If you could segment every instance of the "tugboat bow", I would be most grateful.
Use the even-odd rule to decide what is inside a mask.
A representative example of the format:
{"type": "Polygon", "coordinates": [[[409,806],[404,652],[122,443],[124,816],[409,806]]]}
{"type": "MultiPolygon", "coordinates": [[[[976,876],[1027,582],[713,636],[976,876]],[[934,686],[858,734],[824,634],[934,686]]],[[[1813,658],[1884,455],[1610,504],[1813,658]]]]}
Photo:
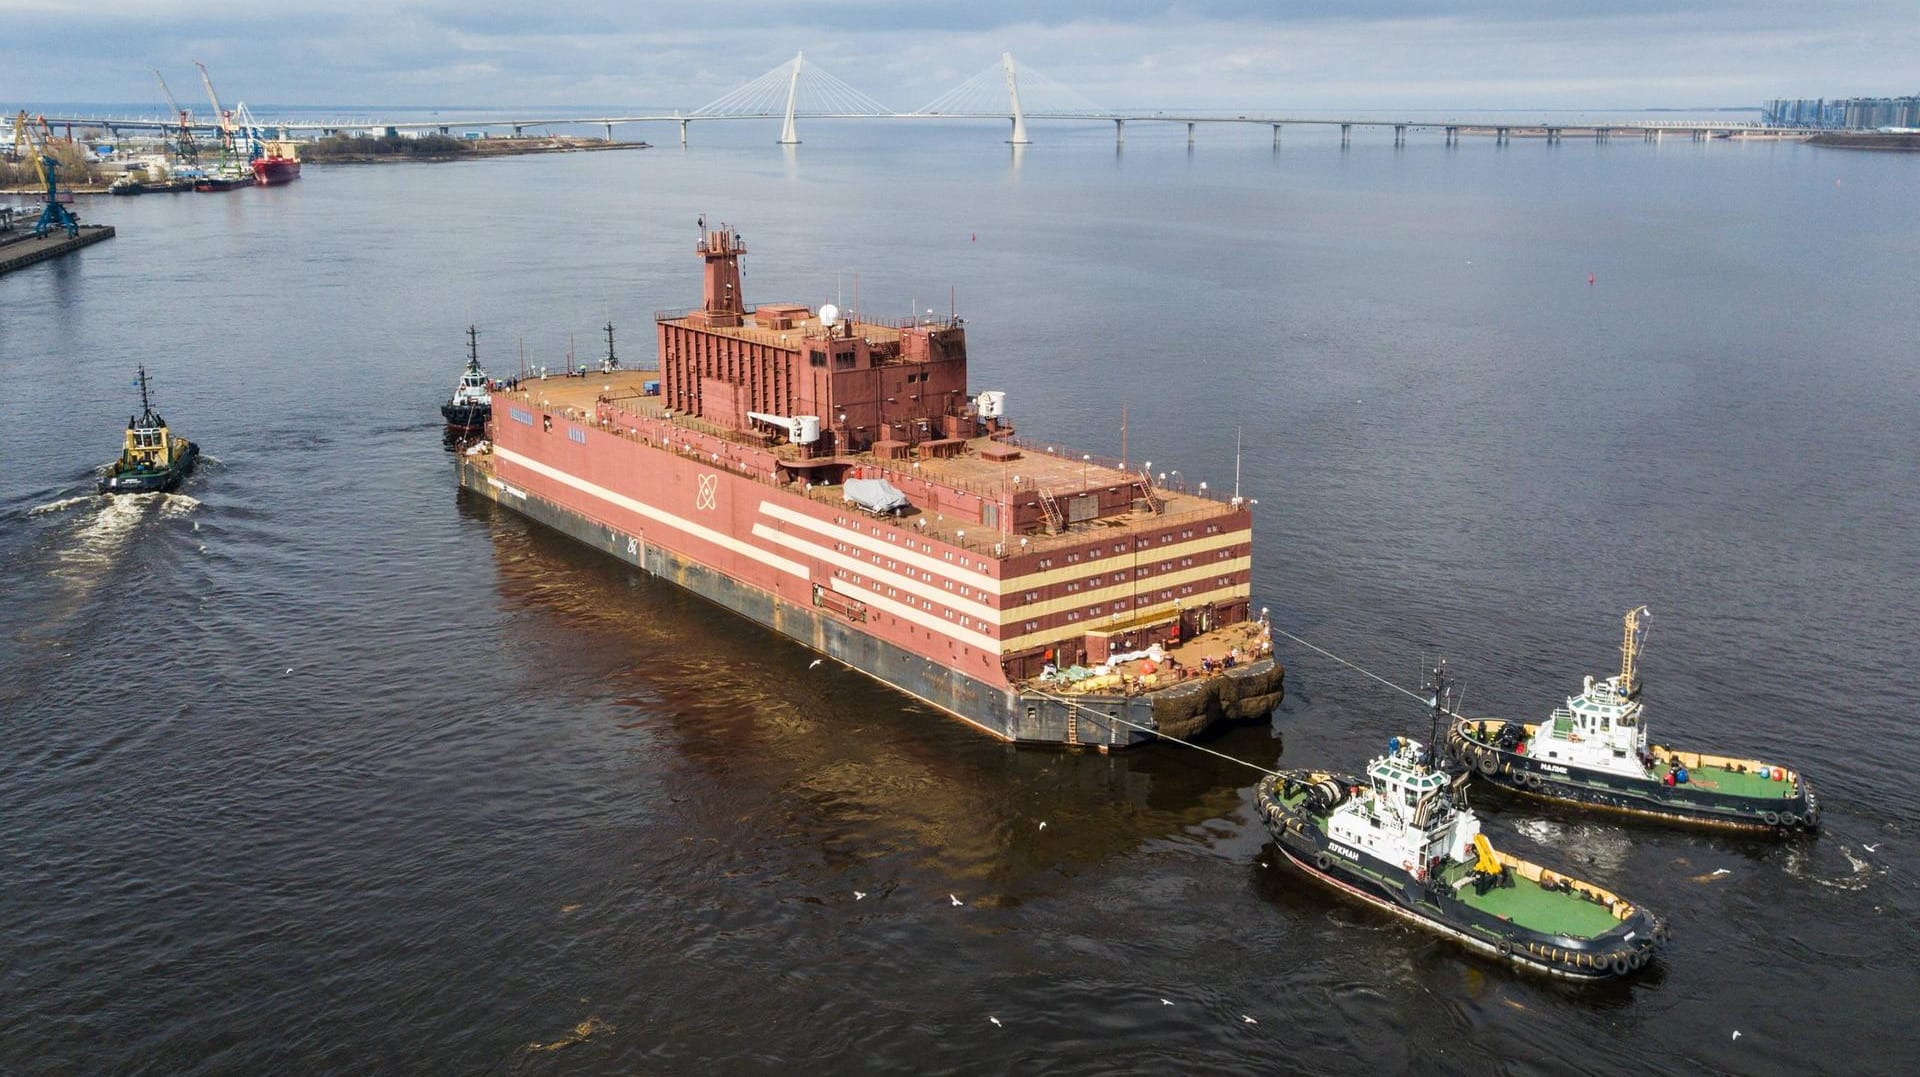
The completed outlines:
{"type": "Polygon", "coordinates": [[[470,326],[468,331],[469,349],[466,365],[454,393],[441,409],[448,426],[465,430],[474,430],[484,426],[491,417],[491,394],[487,376],[480,366],[477,355],[477,327],[470,326]]]}

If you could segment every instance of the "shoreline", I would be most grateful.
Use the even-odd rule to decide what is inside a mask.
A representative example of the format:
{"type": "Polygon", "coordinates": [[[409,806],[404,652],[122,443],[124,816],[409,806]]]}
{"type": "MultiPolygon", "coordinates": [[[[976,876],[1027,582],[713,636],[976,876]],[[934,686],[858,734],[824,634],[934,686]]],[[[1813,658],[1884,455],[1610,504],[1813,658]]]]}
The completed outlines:
{"type": "Polygon", "coordinates": [[[1856,132],[1824,132],[1810,137],[1807,141],[1809,145],[1843,149],[1891,152],[1920,152],[1920,133],[1856,132]]]}
{"type": "MultiPolygon", "coordinates": [[[[653,144],[645,142],[608,142],[598,139],[555,136],[551,137],[485,139],[462,143],[462,151],[446,153],[389,153],[349,152],[302,159],[302,166],[321,166],[341,164],[385,164],[479,160],[537,154],[651,149],[653,144]]],[[[111,181],[60,185],[63,191],[79,195],[108,195],[111,181]]],[[[0,187],[0,196],[44,198],[44,189],[38,185],[0,187]]]]}
{"type": "MultiPolygon", "coordinates": [[[[563,136],[552,137],[483,139],[461,142],[462,150],[455,152],[412,153],[338,152],[302,158],[302,165],[371,164],[460,161],[552,153],[616,151],[650,149],[652,145],[646,142],[608,142],[604,140],[563,136]]],[[[317,144],[309,143],[302,146],[303,153],[317,144]]]]}

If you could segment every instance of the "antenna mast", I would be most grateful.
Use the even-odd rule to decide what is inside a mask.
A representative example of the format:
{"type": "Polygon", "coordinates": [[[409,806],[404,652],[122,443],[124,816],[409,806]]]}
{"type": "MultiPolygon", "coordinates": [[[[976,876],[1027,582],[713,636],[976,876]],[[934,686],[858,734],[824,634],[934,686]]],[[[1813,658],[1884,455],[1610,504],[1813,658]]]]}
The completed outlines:
{"type": "Polygon", "coordinates": [[[1623,641],[1621,646],[1622,662],[1619,683],[1620,691],[1630,698],[1638,694],[1636,659],[1644,641],[1644,631],[1641,626],[1641,616],[1645,615],[1650,618],[1650,610],[1644,605],[1627,612],[1624,619],[1623,641]]]}
{"type": "Polygon", "coordinates": [[[1445,708],[1443,702],[1450,687],[1446,672],[1444,660],[1439,660],[1433,665],[1427,687],[1433,694],[1430,737],[1426,747],[1428,766],[1437,769],[1438,753],[1437,746],[1442,715],[1445,708]]]}

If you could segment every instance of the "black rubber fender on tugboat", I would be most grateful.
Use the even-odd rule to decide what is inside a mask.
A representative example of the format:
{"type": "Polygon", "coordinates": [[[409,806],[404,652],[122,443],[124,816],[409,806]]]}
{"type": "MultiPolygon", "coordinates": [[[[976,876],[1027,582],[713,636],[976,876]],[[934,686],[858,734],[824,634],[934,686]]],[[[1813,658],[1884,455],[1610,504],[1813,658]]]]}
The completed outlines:
{"type": "Polygon", "coordinates": [[[1768,826],[1773,827],[1781,826],[1782,818],[1779,812],[1771,810],[1767,810],[1763,815],[1763,819],[1768,826]]]}
{"type": "Polygon", "coordinates": [[[1494,752],[1490,749],[1482,749],[1477,766],[1482,775],[1492,777],[1499,769],[1499,762],[1494,752]]]}
{"type": "Polygon", "coordinates": [[[1625,975],[1634,967],[1628,954],[1623,951],[1614,953],[1608,962],[1608,969],[1616,975],[1625,975]]]}
{"type": "Polygon", "coordinates": [[[1333,861],[1332,855],[1325,850],[1317,851],[1314,857],[1314,862],[1317,868],[1323,872],[1329,871],[1332,867],[1333,861]]]}
{"type": "Polygon", "coordinates": [[[1513,941],[1511,937],[1503,937],[1498,941],[1497,948],[1497,952],[1502,959],[1511,959],[1515,949],[1513,941]]]}

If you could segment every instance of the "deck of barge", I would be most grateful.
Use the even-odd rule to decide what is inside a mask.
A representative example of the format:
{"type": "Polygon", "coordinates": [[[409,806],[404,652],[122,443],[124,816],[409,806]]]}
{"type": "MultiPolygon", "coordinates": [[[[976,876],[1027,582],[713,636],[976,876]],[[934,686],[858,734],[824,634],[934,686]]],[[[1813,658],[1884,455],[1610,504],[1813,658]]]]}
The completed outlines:
{"type": "MultiPolygon", "coordinates": [[[[518,401],[576,421],[592,422],[598,405],[603,402],[646,419],[669,421],[683,430],[744,448],[772,452],[784,465],[819,466],[835,463],[859,466],[874,474],[921,481],[990,498],[1005,491],[1043,489],[1062,500],[1079,492],[1141,483],[1143,471],[1122,468],[1115,462],[1018,441],[1000,442],[988,437],[964,438],[960,452],[950,456],[889,460],[865,451],[810,458],[785,440],[730,428],[667,410],[660,396],[645,393],[643,384],[661,377],[656,370],[619,370],[609,373],[594,370],[583,376],[552,373],[545,377],[521,377],[516,390],[496,393],[496,411],[501,400],[518,401]],[[1014,460],[993,459],[995,452],[1011,447],[1019,453],[1014,460]]],[[[1156,505],[1066,526],[1056,533],[1007,531],[975,524],[941,526],[939,520],[923,525],[928,533],[960,547],[1002,555],[1023,541],[1033,553],[1053,545],[1083,542],[1088,533],[1110,530],[1120,533],[1176,519],[1198,519],[1237,511],[1222,495],[1155,481],[1150,489],[1156,505]]],[[[841,504],[841,487],[788,485],[784,488],[823,503],[841,504]]],[[[912,507],[902,517],[910,522],[921,510],[912,507]]]]}

